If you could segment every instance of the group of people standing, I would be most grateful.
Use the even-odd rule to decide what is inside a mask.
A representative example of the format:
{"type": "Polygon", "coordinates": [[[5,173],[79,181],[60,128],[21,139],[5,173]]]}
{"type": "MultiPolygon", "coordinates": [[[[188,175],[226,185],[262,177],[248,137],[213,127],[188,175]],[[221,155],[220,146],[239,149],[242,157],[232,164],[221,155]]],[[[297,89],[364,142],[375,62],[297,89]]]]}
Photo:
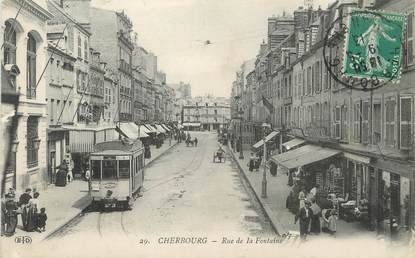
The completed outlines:
{"type": "MultiPolygon", "coordinates": [[[[338,213],[336,208],[332,205],[324,205],[318,204],[316,195],[317,193],[318,185],[311,188],[308,193],[304,187],[298,194],[298,210],[295,215],[295,224],[299,220],[300,231],[300,235],[302,239],[306,239],[307,235],[312,234],[319,234],[323,232],[333,235],[337,232],[337,217],[338,213]]],[[[287,198],[287,209],[289,205],[287,198]]]]}
{"type": "Polygon", "coordinates": [[[1,215],[1,235],[10,236],[14,236],[16,228],[18,224],[18,214],[20,214],[22,222],[23,230],[30,232],[36,231],[41,232],[45,230],[46,223],[47,217],[45,208],[40,208],[39,199],[40,193],[33,189],[33,197],[32,194],[32,189],[27,188],[24,193],[20,196],[18,202],[15,198],[15,194],[14,189],[9,189],[9,191],[2,200],[1,207],[2,214],[1,215]]]}

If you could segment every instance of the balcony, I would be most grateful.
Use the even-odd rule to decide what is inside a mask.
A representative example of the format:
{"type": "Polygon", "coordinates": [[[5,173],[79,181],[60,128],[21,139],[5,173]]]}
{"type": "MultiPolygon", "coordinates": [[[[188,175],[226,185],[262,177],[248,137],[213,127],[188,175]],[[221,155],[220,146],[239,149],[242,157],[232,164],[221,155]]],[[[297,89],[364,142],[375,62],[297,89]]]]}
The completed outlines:
{"type": "Polygon", "coordinates": [[[120,59],[120,64],[119,69],[124,72],[128,74],[129,75],[133,74],[132,73],[131,65],[124,60],[125,59],[120,59]]]}

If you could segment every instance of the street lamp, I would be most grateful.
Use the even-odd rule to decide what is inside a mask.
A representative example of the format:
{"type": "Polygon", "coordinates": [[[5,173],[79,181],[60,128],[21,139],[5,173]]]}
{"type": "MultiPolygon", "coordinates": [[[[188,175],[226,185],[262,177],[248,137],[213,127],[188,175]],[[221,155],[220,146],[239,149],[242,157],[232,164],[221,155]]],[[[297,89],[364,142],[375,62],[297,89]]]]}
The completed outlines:
{"type": "Polygon", "coordinates": [[[263,171],[262,186],[262,190],[261,197],[263,198],[267,198],[267,185],[266,168],[266,154],[267,156],[265,137],[266,139],[266,129],[269,128],[270,128],[270,124],[266,123],[264,123],[262,124],[263,130],[263,171]]]}

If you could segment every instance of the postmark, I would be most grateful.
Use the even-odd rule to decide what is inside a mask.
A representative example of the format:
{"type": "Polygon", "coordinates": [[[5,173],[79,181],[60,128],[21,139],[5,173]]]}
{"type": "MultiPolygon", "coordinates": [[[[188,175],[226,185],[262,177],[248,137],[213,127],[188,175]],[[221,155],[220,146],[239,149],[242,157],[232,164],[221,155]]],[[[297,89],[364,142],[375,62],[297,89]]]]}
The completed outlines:
{"type": "Polygon", "coordinates": [[[404,36],[404,31],[406,23],[405,16],[401,14],[389,13],[385,13],[377,11],[357,9],[353,9],[334,20],[328,29],[325,36],[325,43],[323,48],[324,62],[329,73],[335,81],[349,88],[366,91],[377,89],[391,82],[395,83],[400,81],[402,53],[402,40],[404,36]]]}

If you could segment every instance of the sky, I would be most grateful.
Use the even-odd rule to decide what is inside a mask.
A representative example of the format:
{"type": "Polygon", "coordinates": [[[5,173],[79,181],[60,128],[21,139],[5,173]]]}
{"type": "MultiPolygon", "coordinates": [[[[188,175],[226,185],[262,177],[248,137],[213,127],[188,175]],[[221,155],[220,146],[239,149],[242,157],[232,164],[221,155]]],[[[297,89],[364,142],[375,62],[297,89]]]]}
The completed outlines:
{"type": "MultiPolygon", "coordinates": [[[[124,10],[133,22],[133,29],[138,35],[138,41],[139,45],[156,54],[158,58],[158,68],[167,74],[167,83],[189,82],[192,87],[192,96],[208,95],[229,97],[236,72],[244,61],[255,58],[262,40],[266,40],[267,18],[273,15],[281,15],[284,11],[290,14],[299,6],[303,6],[304,0],[92,0],[92,6],[118,11],[124,10]],[[212,44],[204,44],[208,39],[212,44]]],[[[332,0],[314,0],[313,6],[325,9],[332,0]]]]}

